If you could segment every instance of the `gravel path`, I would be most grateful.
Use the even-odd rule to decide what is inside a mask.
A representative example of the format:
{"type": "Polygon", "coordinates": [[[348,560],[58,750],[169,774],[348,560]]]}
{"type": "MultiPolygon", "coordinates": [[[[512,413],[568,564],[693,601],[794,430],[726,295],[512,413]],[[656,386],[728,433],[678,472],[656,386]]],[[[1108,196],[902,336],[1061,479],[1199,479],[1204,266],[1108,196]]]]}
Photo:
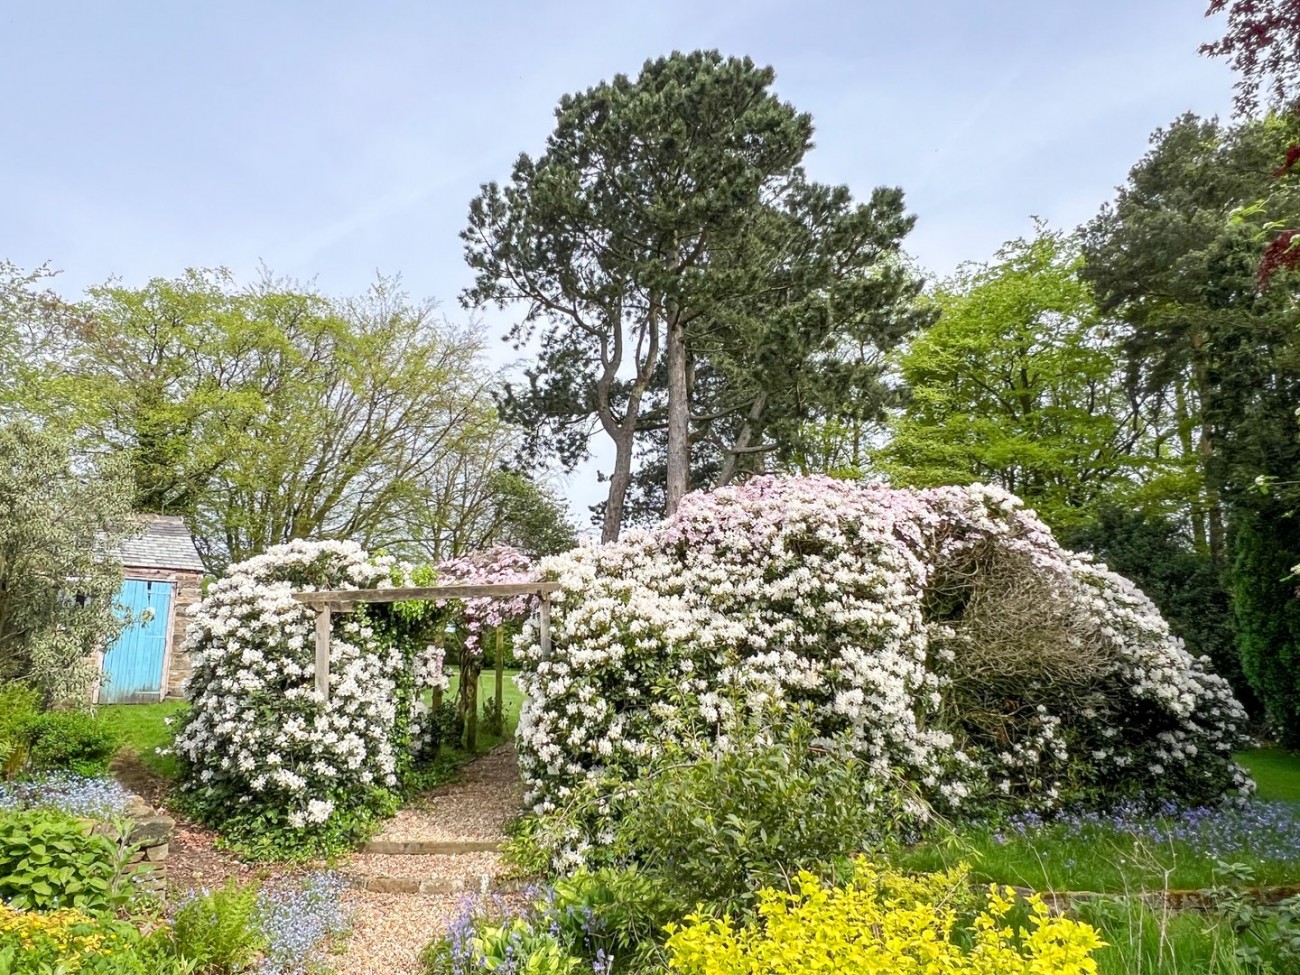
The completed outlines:
{"type": "MultiPolygon", "coordinates": [[[[467,880],[465,893],[398,893],[354,888],[345,892],[343,899],[353,918],[352,934],[335,964],[340,975],[419,975],[418,956],[427,943],[446,932],[447,924],[475,902],[482,876],[498,877],[504,869],[498,852],[468,852],[430,855],[374,853],[353,853],[339,868],[353,878],[387,878],[397,885],[404,881],[467,880]]],[[[504,841],[504,824],[522,810],[522,787],[512,745],[506,744],[469,764],[462,780],[436,790],[392,818],[374,841],[403,844],[421,841],[504,841]]]]}
{"type": "Polygon", "coordinates": [[[413,807],[400,810],[375,837],[375,841],[470,840],[487,840],[504,839],[503,829],[506,823],[521,812],[523,791],[512,743],[494,749],[467,767],[464,780],[438,789],[422,799],[413,807]]]}
{"type": "Polygon", "coordinates": [[[417,975],[421,971],[418,959],[420,952],[429,941],[445,932],[448,923],[460,913],[465,895],[429,895],[376,893],[350,889],[343,894],[343,901],[353,918],[353,928],[345,953],[333,962],[340,975],[417,975]]]}
{"type": "Polygon", "coordinates": [[[347,875],[383,876],[437,880],[448,879],[479,878],[484,875],[495,877],[505,870],[498,853],[477,852],[453,855],[405,855],[355,854],[349,857],[342,869],[347,875]]]}

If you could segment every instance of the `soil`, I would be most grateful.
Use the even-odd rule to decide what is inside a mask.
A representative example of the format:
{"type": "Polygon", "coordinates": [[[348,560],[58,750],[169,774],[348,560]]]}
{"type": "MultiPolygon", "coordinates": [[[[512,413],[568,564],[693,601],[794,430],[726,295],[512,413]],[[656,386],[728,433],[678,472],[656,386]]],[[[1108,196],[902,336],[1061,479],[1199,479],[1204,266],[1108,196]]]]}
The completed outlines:
{"type": "Polygon", "coordinates": [[[140,761],[138,754],[128,747],[119,750],[109,765],[111,774],[124,786],[142,797],[153,806],[163,809],[172,784],[168,778],[151,770],[140,761]]]}
{"type": "Polygon", "coordinates": [[[110,765],[110,771],[118,782],[176,820],[175,832],[168,844],[168,856],[165,862],[169,895],[182,895],[193,889],[219,887],[232,877],[245,881],[255,878],[267,878],[292,872],[283,867],[244,864],[234,854],[218,849],[216,832],[187,820],[168,807],[168,800],[173,784],[168,778],[151,770],[140,761],[138,755],[129,749],[121,749],[110,765]]]}

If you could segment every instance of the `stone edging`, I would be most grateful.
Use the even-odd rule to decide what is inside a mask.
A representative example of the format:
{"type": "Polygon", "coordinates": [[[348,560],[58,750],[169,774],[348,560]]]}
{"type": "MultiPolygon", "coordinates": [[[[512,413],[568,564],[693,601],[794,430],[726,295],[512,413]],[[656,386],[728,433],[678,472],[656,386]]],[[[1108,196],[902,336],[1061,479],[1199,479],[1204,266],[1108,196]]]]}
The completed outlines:
{"type": "Polygon", "coordinates": [[[121,817],[130,821],[130,827],[124,839],[114,822],[98,821],[92,827],[92,833],[105,836],[111,841],[134,848],[128,858],[128,870],[140,884],[158,893],[165,891],[165,862],[169,856],[169,845],[175,831],[175,820],[148,804],[142,797],[135,795],[121,817]]]}
{"type": "Polygon", "coordinates": [[[427,879],[381,876],[371,876],[344,871],[342,875],[352,887],[376,893],[415,894],[449,894],[473,891],[485,894],[497,878],[490,874],[472,875],[450,878],[427,879]]]}
{"type": "Polygon", "coordinates": [[[502,852],[505,847],[505,842],[494,840],[415,840],[410,841],[374,840],[363,845],[358,852],[365,854],[400,855],[455,855],[479,852],[502,852]]]}

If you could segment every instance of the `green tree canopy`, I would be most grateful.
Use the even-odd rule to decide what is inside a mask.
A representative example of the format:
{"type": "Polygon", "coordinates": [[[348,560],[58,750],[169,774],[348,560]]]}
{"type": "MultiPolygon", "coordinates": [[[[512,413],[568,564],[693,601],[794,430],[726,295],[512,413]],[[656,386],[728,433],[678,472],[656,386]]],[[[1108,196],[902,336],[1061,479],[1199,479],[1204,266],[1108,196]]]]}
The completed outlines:
{"type": "Polygon", "coordinates": [[[292,538],[351,538],[364,544],[438,559],[446,554],[441,526],[461,520],[460,508],[478,503],[469,489],[490,490],[485,477],[506,458],[511,438],[503,433],[489,395],[498,378],[482,364],[480,332],[446,322],[428,302],[412,302],[393,281],[381,281],[359,298],[333,300],[306,286],[268,278],[243,287],[222,271],[191,271],[176,280],[155,279],[141,289],[112,284],[97,288],[62,324],[64,351],[53,387],[59,399],[74,404],[76,430],[84,450],[95,454],[119,452],[130,458],[136,510],[186,514],[206,560],[214,569],[292,538]]]}
{"type": "Polygon", "coordinates": [[[1128,325],[1125,353],[1133,388],[1175,404],[1184,451],[1198,457],[1198,477],[1187,498],[1193,535],[1226,575],[1242,668],[1281,736],[1300,742],[1300,714],[1294,706],[1300,687],[1294,661],[1300,657],[1300,625],[1289,569],[1300,561],[1300,536],[1293,513],[1300,508],[1300,431],[1294,411],[1300,399],[1300,332],[1297,328],[1296,272],[1287,261],[1275,261],[1265,282],[1260,260],[1274,243],[1271,226],[1300,226],[1300,197],[1278,164],[1292,135],[1293,123],[1279,118],[1248,119],[1232,127],[1187,116],[1155,134],[1150,152],[1136,165],[1115,199],[1086,229],[1087,274],[1103,307],[1128,325]],[[1279,486],[1266,496],[1254,488],[1260,478],[1279,486]]]}
{"type": "Polygon", "coordinates": [[[0,420],[28,419],[46,424],[58,418],[61,411],[48,395],[45,385],[50,367],[57,350],[52,325],[67,315],[67,306],[54,292],[42,285],[56,276],[47,265],[28,272],[7,260],[0,259],[0,420]]]}
{"type": "Polygon", "coordinates": [[[856,206],[846,190],[809,184],[800,165],[811,144],[812,120],[772,93],[772,70],[708,51],[649,60],[635,80],[622,75],[559,102],[555,127],[540,157],[520,156],[508,185],[487,184],[470,206],[465,256],[478,277],[465,302],[521,307],[523,315],[508,337],[537,352],[524,384],[507,390],[506,414],[532,432],[534,452],[555,456],[568,469],[587,456],[590,436],[599,428],[614,442],[615,460],[603,516],[603,536],[613,539],[621,526],[636,453],[647,444],[662,456],[662,506],[669,511],[704,468],[724,480],[746,466],[736,460],[775,449],[762,438],[813,408],[826,382],[834,380],[842,403],[848,380],[817,365],[833,347],[832,329],[875,337],[896,328],[889,314],[920,287],[909,277],[879,263],[894,253],[911,225],[898,190],[877,190],[869,204],[856,206]]]}
{"type": "Polygon", "coordinates": [[[1257,270],[1264,244],[1257,231],[1238,214],[1264,193],[1281,145],[1282,134],[1271,121],[1229,128],[1188,115],[1152,135],[1152,150],[1135,166],[1114,200],[1084,230],[1085,276],[1092,284],[1102,309],[1126,323],[1125,351],[1132,389],[1162,398],[1176,414],[1183,454],[1199,458],[1197,478],[1187,499],[1197,540],[1223,565],[1225,548],[1223,493],[1235,476],[1227,470],[1235,464],[1224,451],[1243,409],[1228,402],[1229,350],[1250,333],[1288,328],[1287,298],[1260,290],[1257,270]]]}
{"type": "Polygon", "coordinates": [[[1041,228],[1036,237],[1007,244],[992,264],[969,266],[936,293],[939,321],[909,342],[897,363],[911,397],[893,425],[891,441],[880,455],[880,466],[898,483],[920,486],[977,481],[996,484],[1022,496],[1052,525],[1063,526],[1088,520],[1090,508],[1103,501],[1157,499],[1167,491],[1166,480],[1180,478],[1180,465],[1149,401],[1130,396],[1124,382],[1115,324],[1100,317],[1080,272],[1081,258],[1073,239],[1041,228]]]}

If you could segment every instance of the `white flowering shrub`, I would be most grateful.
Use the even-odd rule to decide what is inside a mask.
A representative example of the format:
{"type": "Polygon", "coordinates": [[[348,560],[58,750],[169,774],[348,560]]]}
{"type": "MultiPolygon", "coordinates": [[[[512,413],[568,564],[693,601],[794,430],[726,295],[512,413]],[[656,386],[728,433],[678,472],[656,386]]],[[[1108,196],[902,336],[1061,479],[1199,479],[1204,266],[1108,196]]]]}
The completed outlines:
{"type": "Polygon", "coordinates": [[[707,494],[688,495],[674,518],[601,547],[586,547],[542,561],[540,573],[563,587],[553,598],[553,650],[544,660],[535,629],[526,628],[516,646],[526,698],[518,732],[519,757],[536,811],[549,813],[578,790],[632,778],[647,766],[663,740],[685,738],[703,722],[719,734],[738,717],[796,704],[811,710],[821,735],[847,740],[872,774],[883,780],[901,774],[944,811],[987,809],[992,803],[1043,809],[1120,792],[1203,799],[1250,785],[1230,755],[1243,738],[1245,714],[1223,681],[1185,651],[1149,600],[1128,581],[1056,544],[1049,531],[1015,496],[984,486],[912,491],[820,478],[762,478],[707,494]]]}
{"type": "MultiPolygon", "coordinates": [[[[196,608],[182,650],[191,656],[194,669],[187,685],[191,704],[173,746],[184,767],[184,793],[191,810],[235,841],[258,852],[320,852],[344,842],[389,805],[399,769],[393,741],[401,729],[398,699],[412,708],[412,694],[397,694],[411,663],[391,641],[381,640],[363,611],[333,616],[330,701],[327,706],[314,687],[314,611],[290,597],[297,590],[376,588],[391,585],[395,565],[389,557],[370,557],[355,543],[293,541],[231,567],[196,608]]],[[[426,681],[441,680],[441,662],[422,655],[419,664],[426,681]]]]}

